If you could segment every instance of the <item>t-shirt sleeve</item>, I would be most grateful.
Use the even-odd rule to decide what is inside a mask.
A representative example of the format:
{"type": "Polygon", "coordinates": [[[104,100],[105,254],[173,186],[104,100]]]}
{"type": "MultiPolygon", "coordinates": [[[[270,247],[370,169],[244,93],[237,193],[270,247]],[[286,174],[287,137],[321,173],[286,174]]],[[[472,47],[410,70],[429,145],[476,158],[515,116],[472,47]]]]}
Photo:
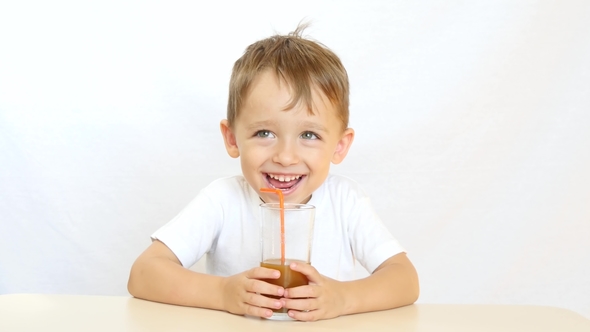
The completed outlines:
{"type": "Polygon", "coordinates": [[[389,231],[375,211],[368,197],[365,196],[361,197],[357,197],[352,204],[353,208],[349,219],[349,232],[351,239],[351,245],[356,259],[362,265],[371,273],[387,259],[397,254],[405,251],[404,249],[389,231]]]}
{"type": "Polygon", "coordinates": [[[158,240],[164,243],[177,257],[184,267],[188,268],[195,264],[198,260],[212,248],[221,228],[222,220],[222,209],[220,205],[214,203],[203,189],[178,215],[165,225],[152,234],[152,240],[158,240]]]}

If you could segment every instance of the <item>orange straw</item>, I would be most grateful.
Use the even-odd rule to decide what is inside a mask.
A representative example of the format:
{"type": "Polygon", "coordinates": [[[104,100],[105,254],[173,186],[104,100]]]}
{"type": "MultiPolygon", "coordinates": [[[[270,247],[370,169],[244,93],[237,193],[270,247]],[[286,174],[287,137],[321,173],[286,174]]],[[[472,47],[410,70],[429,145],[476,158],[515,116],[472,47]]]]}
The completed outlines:
{"type": "Polygon", "coordinates": [[[262,188],[259,190],[262,192],[271,193],[275,193],[278,195],[279,201],[280,212],[281,234],[281,265],[285,265],[285,236],[284,213],[284,197],[282,192],[280,189],[262,188]]]}

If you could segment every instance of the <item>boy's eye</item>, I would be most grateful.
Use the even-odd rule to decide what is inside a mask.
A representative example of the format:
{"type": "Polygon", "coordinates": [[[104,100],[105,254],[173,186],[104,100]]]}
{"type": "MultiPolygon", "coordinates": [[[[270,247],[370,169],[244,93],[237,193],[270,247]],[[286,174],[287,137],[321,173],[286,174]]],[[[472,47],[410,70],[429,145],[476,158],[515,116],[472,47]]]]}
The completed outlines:
{"type": "Polygon", "coordinates": [[[260,130],[255,133],[255,136],[262,138],[269,138],[273,137],[273,135],[270,131],[266,130],[260,130]]]}
{"type": "Polygon", "coordinates": [[[305,139],[309,139],[311,140],[315,139],[319,139],[319,136],[312,132],[307,131],[301,134],[301,138],[305,139]]]}

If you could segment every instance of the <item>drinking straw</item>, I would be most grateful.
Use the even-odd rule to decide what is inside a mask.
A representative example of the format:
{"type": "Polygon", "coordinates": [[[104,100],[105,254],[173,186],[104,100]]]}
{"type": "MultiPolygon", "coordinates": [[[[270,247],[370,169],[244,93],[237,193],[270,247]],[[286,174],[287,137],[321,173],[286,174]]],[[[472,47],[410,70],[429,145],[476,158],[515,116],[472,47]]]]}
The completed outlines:
{"type": "Polygon", "coordinates": [[[281,238],[280,236],[281,242],[281,265],[285,265],[285,236],[284,213],[284,197],[282,192],[280,189],[262,188],[259,191],[269,193],[273,193],[277,194],[279,199],[280,215],[280,220],[281,238]]]}

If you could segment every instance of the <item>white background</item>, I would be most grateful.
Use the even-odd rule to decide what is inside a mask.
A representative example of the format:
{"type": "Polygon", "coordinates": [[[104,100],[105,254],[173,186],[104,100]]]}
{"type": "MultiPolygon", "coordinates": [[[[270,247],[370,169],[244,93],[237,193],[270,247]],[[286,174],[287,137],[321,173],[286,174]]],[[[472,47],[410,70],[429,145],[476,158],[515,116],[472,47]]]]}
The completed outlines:
{"type": "Polygon", "coordinates": [[[217,124],[225,115],[228,82],[232,65],[248,44],[275,33],[289,33],[304,17],[314,23],[305,33],[330,47],[341,57],[351,79],[351,125],[358,135],[346,160],[331,171],[355,178],[370,193],[383,220],[408,251],[420,274],[422,292],[419,303],[475,303],[551,305],[570,309],[590,318],[590,1],[302,1],[282,3],[276,1],[46,2],[5,1],[0,4],[0,294],[24,292],[125,295],[128,271],[135,258],[150,244],[149,235],[177,214],[202,187],[218,177],[240,173],[239,164],[225,153],[217,124]]]}

